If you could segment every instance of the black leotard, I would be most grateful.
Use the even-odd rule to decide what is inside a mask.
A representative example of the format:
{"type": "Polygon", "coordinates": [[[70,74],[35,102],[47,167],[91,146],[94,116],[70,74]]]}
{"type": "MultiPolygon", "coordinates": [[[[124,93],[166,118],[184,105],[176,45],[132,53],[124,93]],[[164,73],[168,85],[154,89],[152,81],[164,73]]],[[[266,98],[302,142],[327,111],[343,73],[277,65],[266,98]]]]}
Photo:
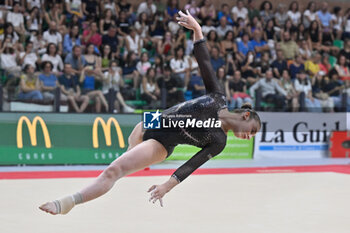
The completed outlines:
{"type": "MultiPolygon", "coordinates": [[[[219,154],[225,148],[227,136],[221,128],[175,128],[169,129],[163,128],[161,129],[147,129],[144,134],[143,140],[154,139],[161,143],[166,148],[169,157],[175,146],[179,144],[187,144],[203,148],[189,160],[174,172],[173,177],[181,182],[199,167],[211,158],[219,154]]],[[[191,115],[192,118],[203,120],[215,118],[213,119],[218,120],[218,112],[222,109],[227,107],[224,93],[219,84],[211,64],[208,50],[204,40],[201,40],[194,43],[194,54],[199,65],[207,94],[198,98],[176,105],[162,112],[162,118],[172,117],[170,115],[191,115]]]]}

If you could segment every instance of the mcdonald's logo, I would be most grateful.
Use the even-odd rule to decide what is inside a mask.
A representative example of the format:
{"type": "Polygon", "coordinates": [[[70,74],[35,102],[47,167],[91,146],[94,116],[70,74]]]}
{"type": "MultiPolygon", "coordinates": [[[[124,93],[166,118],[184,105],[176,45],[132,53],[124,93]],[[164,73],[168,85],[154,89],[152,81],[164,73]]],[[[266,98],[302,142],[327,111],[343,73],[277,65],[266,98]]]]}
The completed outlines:
{"type": "Polygon", "coordinates": [[[101,117],[97,117],[94,122],[93,126],[93,130],[92,134],[93,138],[93,146],[94,148],[98,148],[99,147],[98,138],[98,126],[100,122],[105,136],[106,144],[107,146],[111,146],[112,142],[111,141],[111,124],[113,123],[116,129],[117,134],[120,148],[124,148],[125,146],[124,138],[122,132],[122,131],[118,122],[115,118],[111,117],[108,119],[107,124],[101,117]]]}
{"type": "Polygon", "coordinates": [[[23,148],[23,136],[22,132],[23,128],[23,122],[25,122],[28,128],[31,144],[33,146],[37,146],[37,131],[36,133],[37,123],[39,122],[41,126],[44,137],[45,145],[46,148],[51,148],[51,142],[48,130],[46,124],[42,118],[38,116],[34,117],[33,121],[31,122],[26,116],[22,116],[18,121],[17,128],[17,147],[19,148],[23,148]]]}

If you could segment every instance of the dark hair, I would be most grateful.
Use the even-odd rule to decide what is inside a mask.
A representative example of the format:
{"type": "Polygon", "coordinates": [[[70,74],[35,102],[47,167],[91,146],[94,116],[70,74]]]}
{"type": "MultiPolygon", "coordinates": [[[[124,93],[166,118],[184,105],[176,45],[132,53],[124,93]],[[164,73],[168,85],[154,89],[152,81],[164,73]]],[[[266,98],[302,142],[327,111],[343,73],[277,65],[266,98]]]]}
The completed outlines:
{"type": "Polygon", "coordinates": [[[207,40],[210,41],[210,37],[211,33],[214,33],[215,36],[214,41],[215,42],[219,41],[218,40],[218,35],[216,31],[217,30],[210,30],[207,35],[207,40]]]}
{"type": "Polygon", "coordinates": [[[175,59],[184,59],[184,54],[185,56],[184,52],[185,50],[183,46],[181,45],[175,48],[175,52],[174,56],[175,54],[175,59]],[[178,58],[177,52],[182,49],[183,50],[183,54],[181,58],[178,58]]]}
{"type": "Polygon", "coordinates": [[[54,69],[53,68],[53,64],[49,61],[44,61],[42,64],[42,69],[44,70],[46,65],[49,64],[50,64],[51,67],[50,70],[54,69]]]}
{"type": "Polygon", "coordinates": [[[119,64],[117,60],[111,60],[109,63],[109,67],[112,67],[112,64],[115,63],[116,63],[118,67],[118,63],[119,64]]]}
{"type": "Polygon", "coordinates": [[[294,3],[295,4],[297,5],[296,11],[300,10],[299,9],[299,5],[297,1],[294,1],[290,3],[289,10],[292,11],[292,7],[294,3]]]}
{"type": "Polygon", "coordinates": [[[261,3],[260,7],[260,11],[264,11],[265,10],[264,7],[266,3],[268,3],[271,11],[273,8],[273,6],[271,2],[269,1],[265,1],[261,3]]]}
{"type": "Polygon", "coordinates": [[[236,109],[235,108],[234,113],[239,113],[250,112],[250,116],[249,119],[253,119],[257,121],[261,127],[261,120],[259,116],[253,108],[251,104],[249,103],[244,103],[241,107],[240,109],[236,109]]]}
{"type": "Polygon", "coordinates": [[[224,40],[227,40],[227,38],[230,32],[231,34],[232,32],[232,42],[235,38],[234,37],[234,32],[232,30],[228,30],[225,34],[224,36],[224,40]]]}
{"type": "Polygon", "coordinates": [[[333,8],[333,12],[336,16],[341,10],[341,7],[337,6],[333,8]]]}
{"type": "Polygon", "coordinates": [[[26,64],[24,67],[24,69],[23,69],[25,73],[27,72],[31,65],[30,64],[26,64]]]}
{"type": "Polygon", "coordinates": [[[77,25],[71,25],[69,32],[69,37],[72,38],[73,36],[72,31],[74,27],[78,27],[78,32],[76,36],[75,35],[75,39],[78,39],[79,37],[79,26],[77,25]]]}
{"type": "Polygon", "coordinates": [[[307,10],[310,10],[312,4],[316,4],[315,3],[314,1],[310,1],[307,6],[307,10]]]}
{"type": "Polygon", "coordinates": [[[47,46],[46,51],[49,56],[50,54],[50,50],[49,52],[50,46],[54,45],[52,46],[55,46],[55,51],[54,55],[57,55],[58,49],[57,45],[53,43],[49,43],[47,46]]]}

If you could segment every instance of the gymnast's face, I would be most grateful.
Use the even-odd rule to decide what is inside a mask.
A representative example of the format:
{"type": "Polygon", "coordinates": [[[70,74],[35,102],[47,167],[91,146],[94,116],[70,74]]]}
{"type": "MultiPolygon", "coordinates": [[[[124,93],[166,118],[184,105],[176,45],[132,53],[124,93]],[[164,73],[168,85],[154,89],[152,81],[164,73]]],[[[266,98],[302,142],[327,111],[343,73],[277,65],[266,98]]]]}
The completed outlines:
{"type": "Polygon", "coordinates": [[[241,113],[241,122],[234,127],[233,130],[235,136],[241,139],[246,139],[248,140],[255,136],[256,134],[260,129],[260,124],[254,118],[250,118],[250,112],[243,112],[245,113],[241,113]]]}

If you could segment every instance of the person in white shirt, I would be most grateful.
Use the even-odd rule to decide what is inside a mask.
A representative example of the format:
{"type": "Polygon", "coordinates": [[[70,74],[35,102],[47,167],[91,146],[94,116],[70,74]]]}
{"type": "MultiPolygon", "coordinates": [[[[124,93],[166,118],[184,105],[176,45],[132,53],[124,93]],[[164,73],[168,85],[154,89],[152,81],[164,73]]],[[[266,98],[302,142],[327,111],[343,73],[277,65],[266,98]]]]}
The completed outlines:
{"type": "Polygon", "coordinates": [[[138,16],[142,13],[144,12],[147,13],[148,17],[152,18],[152,17],[156,12],[157,8],[156,7],[154,3],[153,5],[153,0],[147,0],[146,2],[142,2],[139,6],[137,12],[137,16],[138,16]]]}
{"type": "Polygon", "coordinates": [[[53,67],[52,72],[56,74],[57,76],[60,71],[63,71],[64,65],[63,67],[63,62],[61,57],[58,53],[58,51],[57,46],[53,43],[49,43],[49,44],[47,47],[47,52],[42,57],[42,61],[49,61],[52,63],[53,67]]]}
{"type": "Polygon", "coordinates": [[[5,71],[5,74],[8,80],[6,83],[6,87],[13,86],[16,82],[17,78],[19,78],[21,73],[21,68],[17,63],[18,57],[18,53],[14,48],[9,39],[5,39],[2,49],[1,47],[0,50],[0,64],[1,68],[5,71]]]}
{"type": "Polygon", "coordinates": [[[52,43],[58,46],[58,53],[61,54],[62,50],[62,36],[57,30],[57,26],[56,22],[52,21],[51,21],[50,25],[49,30],[45,31],[43,35],[43,38],[44,40],[47,44],[52,43]]]}
{"type": "Polygon", "coordinates": [[[141,55],[141,60],[138,62],[136,66],[137,70],[141,76],[142,76],[146,75],[147,71],[151,66],[151,62],[150,64],[149,59],[147,52],[143,52],[141,55]]]}
{"type": "Polygon", "coordinates": [[[316,6],[315,2],[311,1],[308,5],[306,10],[304,11],[303,16],[303,23],[305,27],[305,28],[309,28],[310,25],[312,21],[316,20],[317,13],[316,10],[316,6]]]}
{"type": "Polygon", "coordinates": [[[299,6],[297,2],[295,1],[293,1],[290,5],[289,11],[287,13],[289,17],[292,21],[293,25],[296,27],[298,26],[301,20],[301,15],[299,11],[299,6]]]}
{"type": "Polygon", "coordinates": [[[239,21],[238,20],[238,18],[240,18],[244,19],[245,22],[248,23],[248,12],[247,8],[244,7],[244,3],[243,0],[238,0],[237,2],[237,6],[234,6],[231,11],[233,20],[235,22],[239,21]]]}
{"type": "Polygon", "coordinates": [[[227,20],[226,16],[222,16],[220,19],[220,24],[221,25],[217,26],[216,31],[219,37],[221,37],[221,38],[225,36],[225,34],[229,31],[233,31],[233,30],[232,26],[227,24],[227,20]]]}
{"type": "Polygon", "coordinates": [[[41,60],[40,59],[34,51],[33,48],[33,42],[28,42],[26,46],[26,47],[25,51],[20,53],[19,56],[19,63],[22,67],[23,69],[26,65],[30,65],[35,68],[34,69],[38,66],[36,64],[40,65],[41,60]]]}
{"type": "Polygon", "coordinates": [[[118,67],[118,62],[114,60],[112,60],[109,64],[109,69],[108,71],[104,73],[103,84],[102,88],[102,92],[108,100],[110,88],[111,89],[113,89],[116,93],[116,99],[114,105],[114,106],[119,113],[120,111],[120,105],[122,106],[123,110],[123,112],[127,113],[131,113],[135,111],[136,110],[126,104],[120,90],[123,87],[124,83],[122,76],[122,71],[120,67],[118,67]]]}
{"type": "Polygon", "coordinates": [[[341,8],[337,6],[338,7],[334,7],[332,16],[333,26],[333,31],[336,37],[336,39],[341,39],[343,32],[343,12],[341,8]]]}
{"type": "Polygon", "coordinates": [[[127,52],[131,52],[132,51],[138,55],[138,58],[141,54],[141,50],[143,42],[139,35],[137,33],[135,28],[131,27],[130,30],[130,34],[126,36],[125,42],[126,44],[127,52]]]}
{"type": "Polygon", "coordinates": [[[16,32],[20,35],[21,39],[21,41],[24,41],[25,31],[24,23],[24,19],[23,15],[20,11],[20,6],[19,2],[15,2],[13,6],[13,12],[8,12],[6,18],[7,22],[12,24],[16,32]]]}
{"type": "Polygon", "coordinates": [[[170,66],[172,70],[172,72],[179,76],[182,80],[184,84],[184,87],[187,87],[190,77],[190,65],[187,57],[184,56],[184,48],[181,46],[180,46],[175,49],[175,57],[171,59],[170,64],[170,66]]]}

